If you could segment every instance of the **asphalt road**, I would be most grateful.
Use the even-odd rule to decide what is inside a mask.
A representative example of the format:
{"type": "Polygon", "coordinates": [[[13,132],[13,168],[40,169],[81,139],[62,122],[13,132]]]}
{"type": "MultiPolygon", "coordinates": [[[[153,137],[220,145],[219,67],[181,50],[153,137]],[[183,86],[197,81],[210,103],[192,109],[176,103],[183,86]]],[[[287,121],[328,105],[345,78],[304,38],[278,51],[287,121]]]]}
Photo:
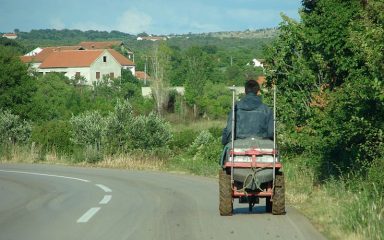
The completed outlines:
{"type": "Polygon", "coordinates": [[[230,217],[220,217],[218,210],[218,182],[214,179],[166,173],[103,169],[78,168],[61,166],[41,165],[10,165],[0,164],[0,240],[47,240],[74,239],[85,240],[106,239],[110,240],[127,239],[154,239],[158,240],[169,239],[181,240],[188,239],[210,240],[211,239],[324,239],[304,217],[294,209],[288,207],[286,216],[275,216],[265,213],[264,206],[256,206],[256,211],[248,214],[248,205],[235,203],[235,214],[230,217]]]}

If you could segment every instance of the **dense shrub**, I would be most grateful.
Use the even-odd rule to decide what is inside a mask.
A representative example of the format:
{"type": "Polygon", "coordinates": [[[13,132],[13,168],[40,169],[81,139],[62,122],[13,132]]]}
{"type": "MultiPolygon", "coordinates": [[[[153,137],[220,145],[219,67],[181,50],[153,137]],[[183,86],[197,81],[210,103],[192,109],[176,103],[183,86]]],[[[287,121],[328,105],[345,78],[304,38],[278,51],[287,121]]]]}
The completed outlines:
{"type": "Polygon", "coordinates": [[[132,142],[132,146],[135,148],[144,149],[153,149],[157,148],[168,147],[168,143],[171,141],[172,136],[169,123],[164,120],[154,113],[152,113],[147,116],[142,115],[135,117],[135,118],[130,129],[130,134],[132,142]]]}
{"type": "Polygon", "coordinates": [[[92,112],[86,112],[77,116],[73,116],[70,120],[72,127],[72,135],[71,140],[74,143],[84,147],[88,146],[92,146],[99,150],[100,150],[102,141],[103,132],[106,124],[104,119],[98,111],[94,111],[92,112]]]}
{"type": "Polygon", "coordinates": [[[8,111],[4,111],[0,110],[0,144],[22,144],[26,143],[29,139],[31,135],[31,124],[27,121],[20,119],[19,115],[15,115],[8,111]]]}
{"type": "Polygon", "coordinates": [[[71,137],[71,133],[72,129],[70,123],[67,121],[57,120],[59,121],[53,121],[45,122],[39,125],[33,127],[31,140],[41,147],[43,151],[47,152],[51,151],[55,151],[61,154],[68,154],[72,153],[74,145],[70,139],[71,137]]]}
{"type": "Polygon", "coordinates": [[[199,132],[196,131],[192,129],[185,129],[185,130],[174,132],[173,133],[173,137],[171,142],[170,143],[170,147],[173,149],[185,149],[192,143],[199,133],[199,132]]]}
{"type": "Polygon", "coordinates": [[[190,171],[192,173],[201,175],[205,175],[209,176],[216,175],[218,170],[219,166],[218,162],[221,155],[222,147],[220,140],[220,138],[214,138],[211,133],[207,130],[201,131],[190,145],[185,149],[186,151],[172,159],[172,164],[175,168],[179,168],[190,171]]]}
{"type": "Polygon", "coordinates": [[[130,148],[132,144],[132,140],[130,138],[129,130],[133,123],[132,108],[129,102],[127,100],[122,102],[121,101],[117,101],[114,112],[111,112],[106,119],[106,127],[103,134],[104,138],[103,140],[106,149],[108,153],[125,152],[130,148]]]}
{"type": "Polygon", "coordinates": [[[222,150],[222,146],[219,138],[214,138],[212,134],[207,130],[204,130],[200,132],[200,133],[189,147],[187,151],[187,153],[191,156],[193,156],[193,160],[196,161],[200,161],[208,163],[218,163],[218,160],[220,156],[222,150]]]}

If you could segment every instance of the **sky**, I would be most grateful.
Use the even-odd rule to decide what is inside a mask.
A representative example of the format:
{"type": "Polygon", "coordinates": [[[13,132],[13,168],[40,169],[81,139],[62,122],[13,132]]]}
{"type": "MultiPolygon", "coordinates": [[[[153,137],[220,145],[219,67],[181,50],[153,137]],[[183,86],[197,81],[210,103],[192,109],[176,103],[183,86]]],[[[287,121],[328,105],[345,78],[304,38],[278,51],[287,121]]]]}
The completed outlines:
{"type": "Polygon", "coordinates": [[[84,31],[89,30],[110,31],[115,30],[127,33],[134,34],[145,32],[151,34],[177,34],[228,31],[240,31],[276,27],[281,21],[280,12],[294,19],[299,19],[298,11],[302,0],[169,0],[0,0],[0,32],[12,32],[16,29],[27,32],[33,29],[78,29],[84,31]]]}

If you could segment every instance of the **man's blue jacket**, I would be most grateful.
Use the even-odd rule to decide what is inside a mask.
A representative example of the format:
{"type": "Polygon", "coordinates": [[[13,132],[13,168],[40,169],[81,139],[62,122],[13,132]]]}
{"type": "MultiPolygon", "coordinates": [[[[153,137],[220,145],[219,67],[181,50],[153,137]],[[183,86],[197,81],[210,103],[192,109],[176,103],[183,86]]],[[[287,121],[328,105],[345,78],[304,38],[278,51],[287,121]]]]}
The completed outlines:
{"type": "MultiPolygon", "coordinates": [[[[242,99],[236,103],[235,108],[235,139],[241,139],[251,137],[256,137],[273,139],[273,113],[271,109],[266,105],[262,103],[261,97],[253,93],[249,93],[242,99]]],[[[231,141],[231,135],[232,115],[231,111],[228,115],[227,126],[224,128],[222,136],[222,144],[225,145],[231,141]]]]}

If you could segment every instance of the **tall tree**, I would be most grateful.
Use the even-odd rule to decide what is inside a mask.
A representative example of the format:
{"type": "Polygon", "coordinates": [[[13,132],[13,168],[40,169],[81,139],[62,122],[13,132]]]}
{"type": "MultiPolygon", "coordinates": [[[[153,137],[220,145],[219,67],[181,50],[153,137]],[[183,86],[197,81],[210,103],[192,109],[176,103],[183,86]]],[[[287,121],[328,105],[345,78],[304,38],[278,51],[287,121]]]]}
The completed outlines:
{"type": "Polygon", "coordinates": [[[0,108],[9,110],[13,113],[19,115],[23,118],[27,117],[28,114],[32,96],[36,89],[34,78],[28,74],[28,70],[26,65],[21,62],[16,52],[12,48],[8,47],[0,46],[0,108]]]}
{"type": "Polygon", "coordinates": [[[151,85],[152,93],[156,102],[156,107],[158,115],[162,115],[163,110],[167,103],[168,102],[169,80],[170,60],[171,50],[165,43],[161,43],[154,47],[153,54],[151,58],[152,68],[152,83],[151,85]]]}
{"type": "Polygon", "coordinates": [[[383,157],[383,121],[384,112],[383,63],[383,13],[384,5],[382,0],[368,1],[351,0],[347,1],[337,0],[318,0],[316,1],[304,1],[304,8],[302,14],[302,20],[298,22],[285,17],[280,27],[280,34],[274,44],[267,49],[266,54],[269,71],[269,81],[273,80],[279,88],[278,108],[280,119],[280,125],[286,133],[284,141],[290,149],[295,149],[296,154],[304,151],[316,155],[322,175],[355,172],[364,176],[372,163],[383,157]]]}
{"type": "Polygon", "coordinates": [[[205,52],[199,47],[194,46],[188,49],[186,53],[185,59],[186,63],[186,74],[185,79],[186,77],[185,88],[185,97],[188,104],[194,106],[194,112],[196,117],[197,111],[197,103],[201,97],[208,79],[209,74],[209,70],[210,63],[205,52]]]}

